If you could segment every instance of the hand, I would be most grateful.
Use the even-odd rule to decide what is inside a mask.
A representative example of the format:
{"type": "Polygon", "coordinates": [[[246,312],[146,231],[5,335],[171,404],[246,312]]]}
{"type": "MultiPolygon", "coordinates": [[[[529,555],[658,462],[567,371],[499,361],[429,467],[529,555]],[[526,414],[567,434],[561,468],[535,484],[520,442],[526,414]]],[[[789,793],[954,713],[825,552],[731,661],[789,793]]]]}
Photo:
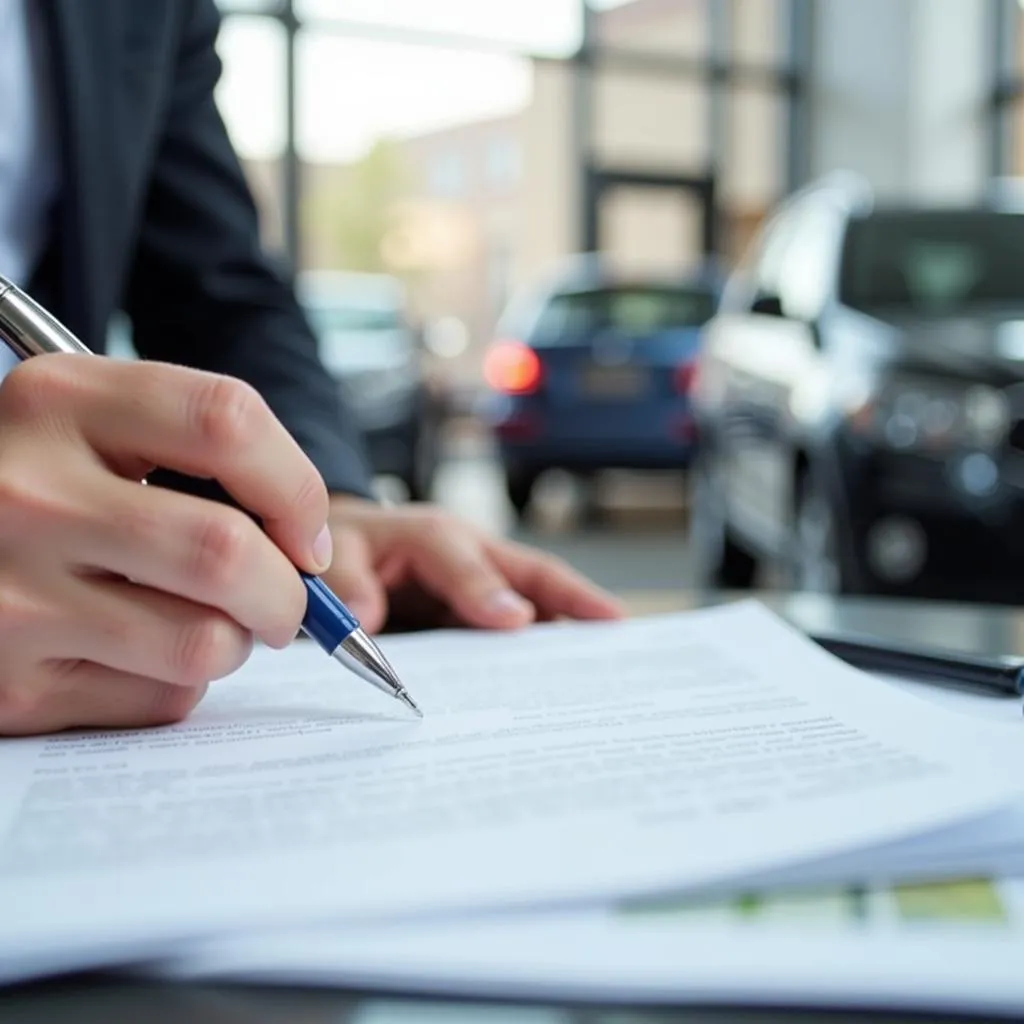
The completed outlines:
{"type": "Polygon", "coordinates": [[[294,566],[316,573],[329,564],[328,494],[318,473],[252,388],[228,378],[153,363],[117,363],[97,356],[39,356],[14,369],[0,385],[0,735],[39,733],[75,726],[143,726],[179,720],[201,699],[207,683],[236,669],[249,656],[254,634],[278,648],[293,639],[304,615],[307,596],[294,566]],[[238,503],[261,518],[264,529],[238,509],[139,483],[156,466],[219,481],[238,503]]]}
{"type": "Polygon", "coordinates": [[[613,619],[622,615],[618,602],[553,557],[515,543],[495,539],[435,507],[417,504],[386,509],[357,497],[332,496],[329,520],[333,536],[335,558],[324,578],[370,632],[377,632],[386,624],[405,629],[450,625],[515,629],[533,621],[567,617],[579,619],[613,619]]]}

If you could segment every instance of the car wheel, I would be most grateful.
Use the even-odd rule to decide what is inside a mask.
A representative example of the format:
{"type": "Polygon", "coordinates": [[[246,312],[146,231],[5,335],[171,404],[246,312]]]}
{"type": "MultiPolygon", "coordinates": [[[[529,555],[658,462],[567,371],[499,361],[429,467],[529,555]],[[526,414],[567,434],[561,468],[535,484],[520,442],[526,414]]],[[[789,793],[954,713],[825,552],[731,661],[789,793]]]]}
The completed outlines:
{"type": "Polygon", "coordinates": [[[748,589],[754,585],[759,567],[758,560],[734,541],[729,532],[724,493],[709,459],[705,457],[699,459],[692,469],[690,548],[694,585],[697,590],[748,589]]]}
{"type": "Polygon", "coordinates": [[[507,496],[518,518],[523,518],[528,510],[536,483],[540,475],[539,471],[532,469],[505,467],[505,483],[507,496]]]}
{"type": "Polygon", "coordinates": [[[838,594],[847,590],[840,552],[840,534],[833,505],[824,489],[817,483],[812,475],[806,474],[800,484],[794,524],[795,543],[792,577],[797,590],[828,594],[838,594]]]}

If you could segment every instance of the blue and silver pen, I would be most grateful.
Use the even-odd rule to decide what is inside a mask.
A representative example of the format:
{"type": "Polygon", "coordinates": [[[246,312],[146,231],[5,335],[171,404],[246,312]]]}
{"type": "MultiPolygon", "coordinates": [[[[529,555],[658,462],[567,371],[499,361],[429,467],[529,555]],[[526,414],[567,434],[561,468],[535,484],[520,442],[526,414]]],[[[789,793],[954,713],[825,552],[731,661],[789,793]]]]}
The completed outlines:
{"type": "MultiPolygon", "coordinates": [[[[421,712],[376,644],[361,627],[358,621],[333,592],[317,577],[300,572],[307,591],[307,610],[302,625],[304,631],[330,655],[355,674],[401,702],[422,718],[421,712]]],[[[51,353],[91,354],[89,349],[54,317],[12,283],[0,276],[0,337],[20,359],[51,353]]]]}
{"type": "Polygon", "coordinates": [[[361,627],[357,619],[319,577],[300,572],[307,591],[307,612],[302,624],[304,631],[328,653],[355,674],[401,702],[422,718],[422,713],[377,645],[361,627]]]}

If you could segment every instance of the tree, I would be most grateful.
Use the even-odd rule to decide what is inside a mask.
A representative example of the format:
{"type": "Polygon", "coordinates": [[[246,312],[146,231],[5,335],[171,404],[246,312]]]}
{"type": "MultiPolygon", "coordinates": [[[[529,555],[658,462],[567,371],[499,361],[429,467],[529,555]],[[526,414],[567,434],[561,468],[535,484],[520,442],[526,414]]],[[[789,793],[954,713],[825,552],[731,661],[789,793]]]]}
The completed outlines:
{"type": "Polygon", "coordinates": [[[407,192],[407,181],[401,153],[394,143],[386,139],[377,141],[365,155],[347,167],[344,175],[334,179],[330,189],[320,189],[307,206],[307,234],[321,240],[320,249],[328,254],[330,263],[349,270],[384,273],[389,270],[383,250],[384,240],[395,226],[398,215],[396,205],[407,192]]]}

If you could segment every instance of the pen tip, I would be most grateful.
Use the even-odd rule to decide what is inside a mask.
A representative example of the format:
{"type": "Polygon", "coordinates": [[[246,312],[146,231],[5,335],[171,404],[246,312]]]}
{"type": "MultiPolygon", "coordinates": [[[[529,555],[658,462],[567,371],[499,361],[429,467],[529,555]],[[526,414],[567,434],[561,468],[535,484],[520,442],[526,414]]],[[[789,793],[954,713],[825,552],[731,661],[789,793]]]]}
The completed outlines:
{"type": "Polygon", "coordinates": [[[405,690],[402,690],[395,696],[420,718],[424,717],[422,711],[405,690]]]}

